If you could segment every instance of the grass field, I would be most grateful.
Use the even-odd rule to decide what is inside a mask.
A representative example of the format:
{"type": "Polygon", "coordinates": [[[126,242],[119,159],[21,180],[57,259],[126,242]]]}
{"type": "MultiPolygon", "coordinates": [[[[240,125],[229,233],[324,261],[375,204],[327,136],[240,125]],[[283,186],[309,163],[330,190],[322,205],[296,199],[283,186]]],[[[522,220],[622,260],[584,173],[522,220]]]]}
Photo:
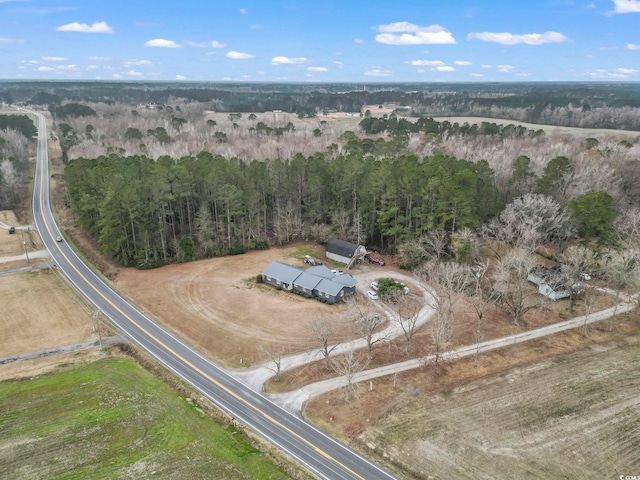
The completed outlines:
{"type": "Polygon", "coordinates": [[[291,478],[262,453],[250,445],[233,426],[226,427],[203,413],[196,400],[183,398],[162,381],[130,360],[108,358],[27,380],[0,382],[0,479],[69,479],[104,478],[131,479],[154,478],[189,479],[286,479],[291,478]]]}

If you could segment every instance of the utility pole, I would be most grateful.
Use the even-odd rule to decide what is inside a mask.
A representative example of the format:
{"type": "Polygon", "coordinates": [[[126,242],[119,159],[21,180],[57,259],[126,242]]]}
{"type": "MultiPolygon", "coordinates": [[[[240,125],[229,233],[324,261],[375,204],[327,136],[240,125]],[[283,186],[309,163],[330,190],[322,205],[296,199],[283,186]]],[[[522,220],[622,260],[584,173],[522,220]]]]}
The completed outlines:
{"type": "Polygon", "coordinates": [[[28,263],[30,263],[29,257],[28,254],[26,240],[25,242],[23,232],[21,229],[21,236],[24,250],[27,264],[28,263]]]}
{"type": "Polygon", "coordinates": [[[94,331],[97,331],[99,338],[99,343],[101,352],[104,352],[104,349],[102,343],[100,327],[99,319],[101,314],[101,309],[99,308],[92,313],[92,317],[95,323],[94,327],[94,331]]]}

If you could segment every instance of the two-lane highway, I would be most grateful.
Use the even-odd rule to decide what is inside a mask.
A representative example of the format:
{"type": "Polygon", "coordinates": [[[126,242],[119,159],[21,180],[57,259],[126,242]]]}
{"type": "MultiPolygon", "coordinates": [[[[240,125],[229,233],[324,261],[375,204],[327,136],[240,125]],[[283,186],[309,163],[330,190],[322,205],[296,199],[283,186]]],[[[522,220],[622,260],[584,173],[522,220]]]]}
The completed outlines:
{"type": "Polygon", "coordinates": [[[56,242],[56,237],[61,235],[50,206],[46,121],[42,114],[30,112],[38,118],[38,148],[33,201],[33,211],[35,224],[44,244],[60,270],[81,293],[133,342],[141,347],[169,370],[189,384],[242,424],[261,435],[264,439],[276,446],[319,478],[331,480],[350,479],[382,480],[396,478],[356,452],[315,428],[304,420],[285,411],[260,394],[252,390],[161,328],[113,290],[86,265],[65,242],[56,242]]]}

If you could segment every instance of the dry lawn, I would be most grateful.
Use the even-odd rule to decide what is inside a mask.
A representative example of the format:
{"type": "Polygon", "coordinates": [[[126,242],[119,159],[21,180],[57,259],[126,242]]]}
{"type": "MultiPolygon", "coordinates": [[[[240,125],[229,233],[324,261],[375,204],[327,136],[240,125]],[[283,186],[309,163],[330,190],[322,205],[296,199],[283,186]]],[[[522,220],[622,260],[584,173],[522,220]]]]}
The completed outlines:
{"type": "MultiPolygon", "coordinates": [[[[2,315],[0,315],[0,358],[88,341],[95,339],[92,330],[93,324],[88,307],[83,303],[69,285],[53,270],[39,270],[31,272],[0,275],[0,298],[2,298],[2,315]]],[[[0,365],[0,378],[5,378],[9,370],[16,371],[12,364],[0,365]]],[[[38,369],[47,362],[34,362],[38,369]]]]}
{"type": "Polygon", "coordinates": [[[271,261],[281,261],[303,268],[302,255],[298,255],[298,246],[253,251],[243,255],[224,257],[168,266],[153,270],[141,271],[133,269],[123,269],[118,273],[115,283],[116,288],[126,296],[133,299],[155,319],[214,360],[231,367],[251,366],[267,359],[261,346],[275,353],[289,354],[309,349],[313,336],[307,323],[314,319],[330,318],[338,327],[336,342],[347,338],[352,332],[348,322],[353,316],[353,310],[345,303],[329,305],[295,295],[284,290],[280,291],[269,285],[256,283],[255,278],[271,261]]]}

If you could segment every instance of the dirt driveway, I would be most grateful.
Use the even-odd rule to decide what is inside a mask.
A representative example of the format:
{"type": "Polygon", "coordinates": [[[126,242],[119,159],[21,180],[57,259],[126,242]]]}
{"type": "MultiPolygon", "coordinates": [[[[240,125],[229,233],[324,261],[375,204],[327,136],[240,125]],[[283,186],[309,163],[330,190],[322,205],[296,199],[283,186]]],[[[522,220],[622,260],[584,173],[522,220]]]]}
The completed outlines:
{"type": "MultiPolygon", "coordinates": [[[[303,268],[302,256],[297,255],[298,245],[261,251],[253,251],[246,254],[205,260],[144,271],[124,269],[117,275],[115,287],[125,295],[131,298],[155,319],[204,353],[225,366],[236,368],[242,366],[248,367],[267,359],[259,347],[263,346],[276,353],[287,355],[308,349],[314,338],[307,326],[311,319],[330,318],[337,326],[336,341],[343,341],[353,336],[352,321],[357,314],[349,305],[342,302],[334,305],[328,305],[284,291],[279,291],[269,285],[255,283],[256,276],[272,261],[280,261],[303,268]]],[[[356,274],[381,268],[368,265],[359,265],[351,272],[356,274]]],[[[323,249],[318,248],[319,256],[323,249]]]]}

